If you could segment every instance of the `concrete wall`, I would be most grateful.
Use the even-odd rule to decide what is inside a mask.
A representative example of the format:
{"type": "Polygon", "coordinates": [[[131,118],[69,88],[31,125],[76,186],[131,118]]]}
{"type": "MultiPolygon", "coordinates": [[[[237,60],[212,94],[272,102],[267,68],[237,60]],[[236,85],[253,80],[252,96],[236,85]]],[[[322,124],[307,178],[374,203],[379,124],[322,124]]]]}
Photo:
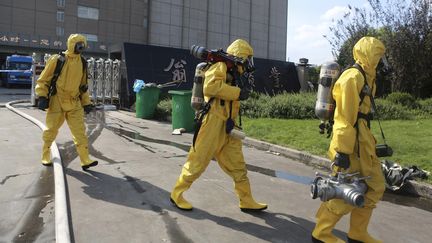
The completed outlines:
{"type": "Polygon", "coordinates": [[[255,56],[258,57],[279,60],[285,60],[287,21],[287,0],[152,0],[150,6],[150,15],[149,44],[174,47],[186,49],[195,44],[203,45],[209,48],[225,48],[233,41],[238,38],[244,39],[250,42],[255,50],[255,56]]]}

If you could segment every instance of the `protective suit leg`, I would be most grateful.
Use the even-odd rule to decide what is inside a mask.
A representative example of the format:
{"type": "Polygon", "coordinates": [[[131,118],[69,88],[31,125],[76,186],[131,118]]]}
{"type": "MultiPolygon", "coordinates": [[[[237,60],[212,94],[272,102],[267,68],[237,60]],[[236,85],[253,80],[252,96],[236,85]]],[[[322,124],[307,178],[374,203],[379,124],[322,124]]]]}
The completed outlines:
{"type": "Polygon", "coordinates": [[[189,153],[188,160],[183,167],[180,175],[171,193],[170,200],[177,208],[184,210],[192,210],[192,205],[188,201],[184,199],[183,194],[200,175],[204,172],[208,165],[212,157],[209,157],[204,154],[204,159],[200,161],[199,157],[202,157],[197,153],[199,147],[196,143],[196,150],[191,149],[189,153]]]}
{"type": "Polygon", "coordinates": [[[47,129],[43,131],[43,136],[42,136],[44,143],[42,150],[42,165],[50,165],[52,164],[50,156],[50,147],[52,143],[55,139],[58,133],[59,128],[61,127],[65,119],[65,113],[61,110],[60,105],[56,96],[54,96],[50,101],[50,106],[47,112],[46,117],[46,125],[47,129]]]}
{"type": "Polygon", "coordinates": [[[184,198],[182,194],[185,191],[190,187],[192,183],[184,181],[181,177],[177,180],[175,187],[171,193],[170,200],[177,208],[184,210],[192,210],[193,206],[186,200],[184,198]]]}
{"type": "Polygon", "coordinates": [[[46,166],[48,166],[52,165],[51,158],[50,150],[50,146],[47,146],[45,143],[42,149],[42,164],[46,166]]]}
{"type": "Polygon", "coordinates": [[[223,124],[223,120],[215,116],[208,114],[204,119],[195,144],[195,148],[191,147],[188,156],[188,158],[182,169],[182,171],[171,193],[170,200],[177,208],[184,210],[192,210],[192,205],[183,198],[183,192],[187,190],[191,185],[205,170],[216,152],[220,146],[221,135],[223,124]]]}
{"type": "Polygon", "coordinates": [[[316,225],[312,233],[312,238],[314,242],[319,242],[319,241],[327,243],[344,243],[344,241],[331,233],[336,224],[340,219],[344,215],[339,215],[332,212],[328,209],[325,203],[322,203],[316,215],[317,219],[316,225]]]}
{"type": "Polygon", "coordinates": [[[267,204],[261,203],[256,202],[252,196],[249,180],[247,178],[246,180],[239,182],[235,182],[235,189],[237,194],[239,198],[239,206],[242,212],[243,211],[259,211],[267,209],[267,204]]]}
{"type": "Polygon", "coordinates": [[[245,161],[243,156],[242,147],[242,143],[240,139],[231,138],[228,134],[224,134],[224,141],[226,141],[221,150],[216,156],[219,165],[223,170],[226,173],[232,178],[234,182],[234,186],[239,199],[239,206],[242,211],[258,211],[263,210],[267,208],[267,204],[257,203],[252,196],[249,180],[247,176],[247,171],[245,161]]]}
{"type": "Polygon", "coordinates": [[[365,195],[365,208],[355,208],[351,211],[350,224],[350,228],[348,234],[348,239],[352,242],[359,242],[372,243],[383,242],[373,238],[368,234],[367,229],[373,209],[374,209],[381,198],[385,190],[385,180],[382,171],[380,162],[375,156],[371,162],[369,167],[361,167],[360,170],[363,174],[369,175],[372,177],[366,181],[367,185],[368,185],[368,189],[365,195]]]}
{"type": "Polygon", "coordinates": [[[348,235],[349,240],[355,240],[360,242],[369,243],[378,243],[383,242],[375,239],[368,234],[367,229],[372,213],[373,208],[354,208],[351,213],[350,223],[350,227],[348,235]]]}
{"type": "Polygon", "coordinates": [[[66,118],[67,122],[72,134],[74,143],[75,143],[78,154],[80,158],[80,163],[83,169],[85,170],[89,167],[97,165],[97,161],[92,160],[89,158],[88,145],[88,139],[85,132],[84,117],[84,113],[82,107],[78,107],[66,113],[66,118]]]}

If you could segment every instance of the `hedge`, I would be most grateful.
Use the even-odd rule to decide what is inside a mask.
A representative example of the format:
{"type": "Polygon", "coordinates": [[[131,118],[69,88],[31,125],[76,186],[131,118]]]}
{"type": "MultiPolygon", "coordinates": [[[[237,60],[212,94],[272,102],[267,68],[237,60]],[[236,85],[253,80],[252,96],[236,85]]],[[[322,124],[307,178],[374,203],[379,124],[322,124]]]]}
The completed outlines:
{"type": "MultiPolygon", "coordinates": [[[[252,93],[249,99],[241,102],[242,115],[251,118],[269,118],[292,119],[318,119],[315,115],[314,109],[316,98],[316,93],[306,92],[308,93],[285,93],[273,96],[262,94],[252,93]]],[[[380,119],[385,120],[402,120],[422,118],[432,118],[432,98],[421,100],[414,99],[411,95],[404,93],[393,93],[384,98],[380,98],[376,99],[377,108],[380,119]]],[[[155,117],[159,120],[170,120],[171,112],[171,99],[162,99],[157,106],[155,117]]]]}

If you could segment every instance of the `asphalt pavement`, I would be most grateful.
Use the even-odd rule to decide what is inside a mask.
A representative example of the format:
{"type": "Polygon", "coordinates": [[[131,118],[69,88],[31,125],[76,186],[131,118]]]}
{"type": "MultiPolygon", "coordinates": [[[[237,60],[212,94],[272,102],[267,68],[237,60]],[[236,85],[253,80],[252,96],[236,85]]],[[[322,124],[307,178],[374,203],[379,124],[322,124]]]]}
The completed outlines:
{"type": "MultiPolygon", "coordinates": [[[[213,161],[202,175],[184,195],[193,205],[195,209],[187,213],[174,208],[169,201],[169,194],[181,170],[192,141],[192,134],[171,135],[171,124],[135,118],[133,113],[121,111],[98,111],[86,117],[91,156],[99,161],[99,165],[86,172],[81,170],[69,130],[66,124],[61,128],[57,140],[65,169],[68,188],[72,231],[74,242],[310,242],[310,233],[314,226],[315,213],[321,201],[310,199],[310,183],[317,169],[276,154],[245,146],[243,150],[249,169],[248,175],[251,182],[253,194],[257,201],[268,203],[270,207],[265,212],[250,214],[241,212],[238,207],[238,200],[233,189],[233,182],[213,161]]],[[[55,242],[54,223],[52,168],[40,166],[41,131],[33,124],[4,108],[0,108],[0,168],[0,242],[20,241],[55,242]]],[[[426,199],[387,194],[375,210],[369,229],[371,234],[385,242],[429,242],[431,236],[430,229],[432,222],[432,202],[426,199]]],[[[20,110],[43,121],[45,113],[25,104],[18,106],[20,110]]],[[[348,229],[349,217],[345,216],[336,227],[335,234],[344,238],[348,229]]]]}

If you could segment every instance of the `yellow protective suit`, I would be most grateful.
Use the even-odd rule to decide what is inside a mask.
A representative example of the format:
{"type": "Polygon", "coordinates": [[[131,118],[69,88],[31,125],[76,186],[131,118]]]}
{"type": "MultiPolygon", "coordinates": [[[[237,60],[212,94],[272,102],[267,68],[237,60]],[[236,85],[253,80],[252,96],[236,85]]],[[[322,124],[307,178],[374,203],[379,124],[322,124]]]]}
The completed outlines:
{"type": "MultiPolygon", "coordinates": [[[[56,84],[57,89],[57,93],[50,98],[49,105],[46,116],[46,123],[47,129],[43,133],[43,140],[44,142],[42,154],[42,163],[46,165],[51,164],[50,153],[50,146],[55,139],[62,124],[66,120],[73,136],[73,140],[76,146],[81,162],[81,166],[87,166],[95,162],[89,158],[88,145],[88,140],[85,131],[83,106],[91,104],[90,98],[88,92],[80,93],[79,87],[87,83],[87,74],[84,72],[80,54],[75,54],[74,51],[75,44],[78,42],[84,42],[87,47],[85,36],[77,34],[73,34],[68,37],[67,46],[68,49],[64,52],[65,56],[65,62],[56,84]]],[[[53,55],[48,61],[38,80],[35,88],[36,94],[40,97],[47,97],[50,84],[53,77],[59,55],[53,55]]]]}
{"type": "MultiPolygon", "coordinates": [[[[365,204],[364,208],[356,208],[346,203],[341,199],[336,199],[322,203],[320,208],[317,213],[317,223],[312,234],[314,238],[324,242],[345,242],[334,236],[331,232],[333,228],[340,218],[344,215],[351,212],[350,229],[348,234],[348,238],[362,242],[381,242],[372,238],[367,232],[367,228],[372,211],[378,201],[381,199],[385,189],[384,179],[381,168],[381,164],[376,155],[375,149],[376,141],[373,135],[368,127],[365,119],[357,119],[358,112],[366,114],[371,111],[371,102],[370,97],[366,96],[360,106],[360,93],[365,81],[372,89],[372,95],[375,95],[375,88],[376,68],[381,58],[385,52],[385,48],[382,42],[375,38],[371,37],[362,37],[355,45],[353,49],[354,59],[365,71],[367,81],[363,77],[360,71],[354,68],[347,69],[336,82],[332,94],[336,102],[336,106],[334,118],[333,135],[329,150],[329,156],[331,160],[334,160],[336,152],[348,154],[350,159],[350,167],[347,172],[360,172],[361,176],[371,176],[371,179],[366,180],[368,188],[365,196],[365,204]],[[358,125],[358,140],[356,136],[357,132],[355,125],[357,121],[358,125]]],[[[334,170],[338,170],[337,166],[334,170]]]]}
{"type": "MultiPolygon", "coordinates": [[[[192,210],[192,205],[184,199],[183,194],[191,185],[204,171],[212,158],[216,158],[220,167],[233,179],[236,192],[240,201],[239,206],[243,211],[248,210],[262,210],[267,208],[267,204],[256,203],[252,196],[245,163],[242,151],[242,144],[241,140],[230,137],[225,130],[230,111],[230,102],[232,102],[232,118],[235,119],[238,115],[240,103],[239,100],[240,88],[233,86],[226,81],[227,69],[226,63],[219,62],[214,64],[206,71],[203,92],[207,102],[214,96],[210,110],[203,120],[202,125],[197,136],[195,147],[190,149],[187,161],[184,165],[181,173],[171,194],[171,202],[175,204],[178,208],[185,210],[192,210]]],[[[227,52],[232,55],[243,58],[247,58],[253,55],[253,49],[245,40],[238,39],[228,47],[227,52]]]]}

